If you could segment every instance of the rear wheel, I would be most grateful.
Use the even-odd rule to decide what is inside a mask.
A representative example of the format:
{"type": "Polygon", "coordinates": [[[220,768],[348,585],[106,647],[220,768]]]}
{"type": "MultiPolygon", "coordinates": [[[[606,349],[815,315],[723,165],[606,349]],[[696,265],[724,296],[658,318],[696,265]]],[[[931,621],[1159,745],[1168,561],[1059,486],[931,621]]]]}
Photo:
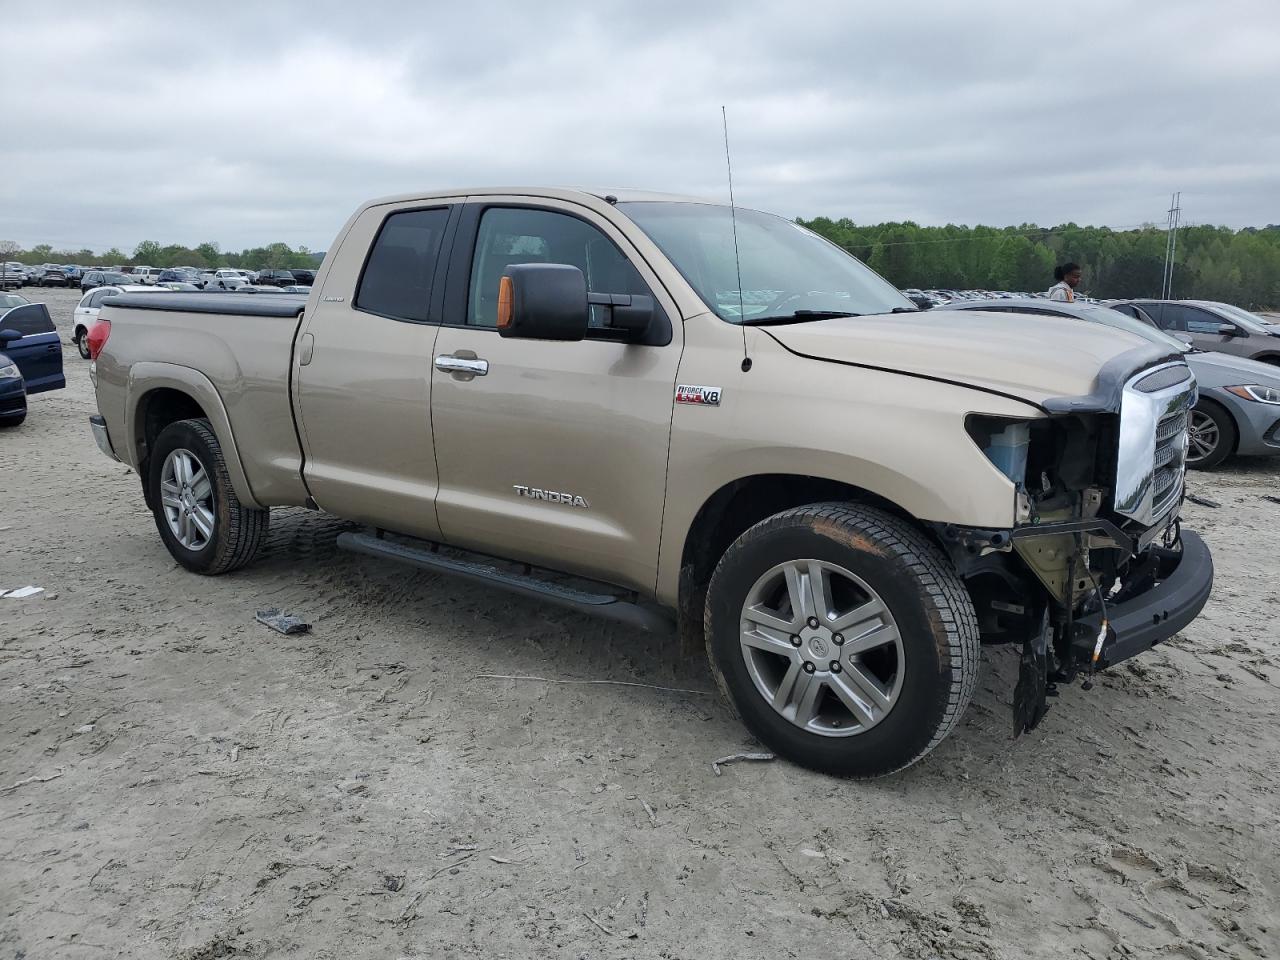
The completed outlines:
{"type": "Polygon", "coordinates": [[[92,358],[89,349],[87,341],[87,329],[78,326],[75,333],[74,342],[81,357],[87,360],[92,358]]]}
{"type": "Polygon", "coordinates": [[[149,493],[158,532],[172,556],[186,568],[209,576],[232,571],[252,561],[267,533],[269,511],[242,506],[232,487],[218,440],[206,419],[176,421],[161,432],[149,457],[149,493]]]}
{"type": "Polygon", "coordinates": [[[979,636],[971,598],[939,549],[908,523],[880,510],[852,504],[830,503],[796,508],[762,521],[739,538],[720,560],[708,590],[706,634],[710,661],[719,685],[752,733],[778,753],[802,765],[837,775],[873,777],[898,771],[922,758],[952,730],[969,702],[976,682],[979,636]]]}
{"type": "Polygon", "coordinates": [[[1201,401],[1190,413],[1187,462],[1189,468],[1208,469],[1218,466],[1234,451],[1237,441],[1238,431],[1234,421],[1227,410],[1209,401],[1201,401]]]}

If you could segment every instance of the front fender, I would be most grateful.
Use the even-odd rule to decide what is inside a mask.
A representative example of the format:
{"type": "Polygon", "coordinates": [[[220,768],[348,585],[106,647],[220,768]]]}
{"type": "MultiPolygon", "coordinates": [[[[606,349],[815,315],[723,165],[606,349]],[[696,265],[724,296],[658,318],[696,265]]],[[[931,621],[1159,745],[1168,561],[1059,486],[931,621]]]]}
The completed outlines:
{"type": "Polygon", "coordinates": [[[220,444],[231,484],[241,503],[255,509],[262,507],[254,495],[247,478],[225,406],[213,383],[201,372],[193,368],[165,362],[143,361],[130,366],[126,387],[125,421],[129,426],[123,451],[118,451],[141,476],[140,464],[143,457],[144,425],[141,413],[143,399],[155,389],[168,388],[184,393],[197,402],[205,413],[220,444]]]}

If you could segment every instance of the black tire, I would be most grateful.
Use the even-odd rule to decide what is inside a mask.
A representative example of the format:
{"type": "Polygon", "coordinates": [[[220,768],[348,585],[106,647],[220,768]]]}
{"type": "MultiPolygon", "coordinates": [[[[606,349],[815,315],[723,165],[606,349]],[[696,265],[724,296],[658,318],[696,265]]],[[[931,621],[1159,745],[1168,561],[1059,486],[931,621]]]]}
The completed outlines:
{"type": "Polygon", "coordinates": [[[232,489],[221,447],[207,419],[190,419],[172,423],[160,433],[149,456],[148,485],[153,514],[161,538],[175,560],[188,569],[206,575],[218,575],[239,569],[253,560],[265,539],[269,522],[269,510],[244,507],[232,489]],[[170,528],[161,501],[161,475],[166,458],[175,449],[185,449],[195,457],[211,479],[214,520],[213,534],[202,548],[192,551],[181,543],[170,528]]]}
{"type": "Polygon", "coordinates": [[[91,359],[89,348],[87,342],[87,330],[80,330],[74,340],[79,354],[83,359],[87,360],[91,359]]]}
{"type": "Polygon", "coordinates": [[[1198,414],[1208,418],[1217,430],[1217,441],[1210,452],[1202,456],[1197,456],[1194,442],[1189,446],[1187,465],[1189,469],[1212,469],[1220,465],[1235,451],[1238,441],[1238,429],[1232,416],[1226,409],[1211,400],[1202,399],[1192,411],[1193,418],[1198,414]]]}
{"type": "Polygon", "coordinates": [[[0,428],[10,428],[20,426],[25,420],[27,415],[25,411],[22,414],[0,417],[0,428]]]}
{"type": "Polygon", "coordinates": [[[950,734],[968,705],[975,689],[979,660],[979,630],[970,595],[938,547],[911,525],[881,510],[850,503],[822,503],[789,510],[757,523],[730,546],[717,566],[708,589],[705,630],[709,660],[718,685],[750,731],[775,752],[805,767],[840,776],[867,778],[894,773],[920,760],[950,734]],[[902,681],[897,700],[882,720],[859,734],[844,737],[828,736],[800,728],[775,710],[753,682],[740,646],[742,606],[756,581],[777,565],[802,558],[836,564],[856,575],[878,593],[898,625],[902,644],[902,681]]]}

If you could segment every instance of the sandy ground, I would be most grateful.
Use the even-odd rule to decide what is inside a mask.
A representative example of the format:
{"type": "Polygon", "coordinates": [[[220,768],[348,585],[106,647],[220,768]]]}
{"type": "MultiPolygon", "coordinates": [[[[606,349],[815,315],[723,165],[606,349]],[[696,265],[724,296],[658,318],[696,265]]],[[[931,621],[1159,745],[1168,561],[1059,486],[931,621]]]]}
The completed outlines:
{"type": "MultiPolygon", "coordinates": [[[[1181,638],[1103,678],[1091,692],[1067,689],[1035,733],[1011,741],[1012,651],[986,650],[979,693],[962,726],[920,766],[879,783],[845,783],[777,762],[731,765],[717,778],[709,761],[754,746],[713,695],[635,687],[476,679],[479,674],[622,680],[705,692],[713,686],[700,659],[681,658],[674,642],[335,550],[340,523],[302,511],[277,511],[266,555],[240,574],[207,580],[178,569],[161,546],[133,474],[98,453],[85,426],[94,405],[85,363],[67,346],[68,389],[35,398],[25,426],[0,434],[0,586],[43,585],[40,600],[0,600],[0,958],[473,957],[849,958],[1280,957],[1280,699],[1280,567],[1274,537],[1280,518],[1280,461],[1241,461],[1191,484],[1222,507],[1188,506],[1187,517],[1214,548],[1219,580],[1208,610],[1181,638]],[[312,635],[285,638],[253,622],[255,609],[278,605],[315,623],[312,635]]],[[[65,334],[75,294],[46,296],[65,334]]]]}

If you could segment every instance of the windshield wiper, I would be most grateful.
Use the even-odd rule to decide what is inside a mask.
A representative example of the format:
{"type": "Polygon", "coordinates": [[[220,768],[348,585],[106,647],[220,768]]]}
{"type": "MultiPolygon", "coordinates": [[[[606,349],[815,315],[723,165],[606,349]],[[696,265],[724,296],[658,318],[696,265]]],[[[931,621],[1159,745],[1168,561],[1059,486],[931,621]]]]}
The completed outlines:
{"type": "Polygon", "coordinates": [[[843,311],[797,310],[790,314],[745,318],[738,322],[742,325],[753,326],[779,325],[817,320],[861,316],[861,314],[843,311]]]}
{"type": "Polygon", "coordinates": [[[895,307],[889,312],[892,314],[896,314],[912,312],[922,312],[920,307],[900,307],[895,307]]]}

